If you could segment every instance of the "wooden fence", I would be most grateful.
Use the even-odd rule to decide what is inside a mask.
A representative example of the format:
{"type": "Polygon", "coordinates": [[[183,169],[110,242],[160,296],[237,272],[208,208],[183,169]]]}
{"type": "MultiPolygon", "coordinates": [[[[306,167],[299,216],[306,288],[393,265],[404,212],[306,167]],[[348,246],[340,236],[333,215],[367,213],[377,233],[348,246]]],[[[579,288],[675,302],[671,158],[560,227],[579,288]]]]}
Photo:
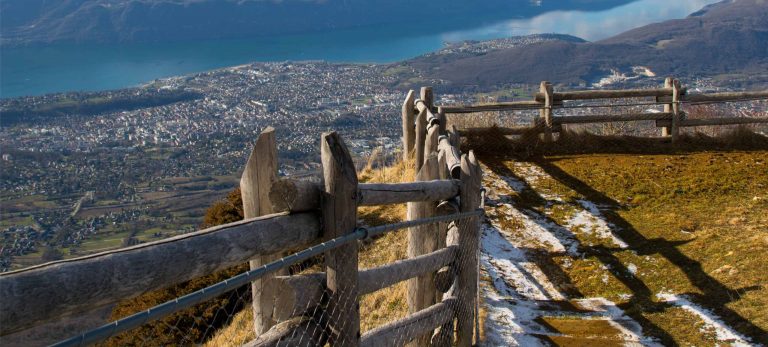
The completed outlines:
{"type": "MultiPolygon", "coordinates": [[[[655,120],[656,126],[662,128],[661,136],[672,138],[672,142],[676,142],[682,127],[743,124],[768,123],[768,118],[728,117],[705,119],[687,119],[686,113],[681,110],[682,104],[704,104],[768,99],[768,91],[715,93],[707,94],[689,94],[686,88],[682,87],[679,81],[672,78],[666,78],[663,88],[649,89],[605,90],[592,90],[555,92],[551,83],[545,81],[541,83],[539,92],[535,94],[532,100],[493,103],[463,106],[445,106],[434,108],[434,112],[440,109],[445,113],[467,113],[496,111],[539,110],[539,115],[530,127],[500,128],[501,132],[507,135],[519,135],[535,133],[542,133],[545,141],[552,140],[552,134],[562,130],[562,125],[596,123],[639,121],[655,120]],[[663,105],[663,112],[648,112],[621,114],[562,116],[554,116],[553,110],[568,107],[563,102],[568,101],[612,99],[644,98],[655,98],[655,102],[639,104],[648,106],[663,105]]],[[[483,132],[486,128],[473,128],[471,129],[462,129],[462,133],[483,132]]],[[[637,106],[638,104],[627,103],[628,106],[637,106]]]]}
{"type": "MultiPolygon", "coordinates": [[[[359,184],[352,159],[341,137],[335,133],[323,134],[320,142],[324,184],[277,178],[277,160],[274,130],[269,128],[260,134],[240,180],[245,220],[158,241],[0,274],[0,295],[3,301],[0,313],[0,336],[16,332],[90,311],[249,261],[253,270],[281,258],[285,253],[341,236],[357,232],[357,206],[408,203],[408,220],[477,211],[481,201],[481,170],[472,152],[462,156],[457,147],[458,135],[454,129],[446,131],[444,113],[433,114],[431,88],[422,88],[420,100],[414,100],[412,91],[403,109],[407,155],[414,159],[417,171],[414,182],[391,184],[359,184]]],[[[292,345],[294,332],[301,329],[319,331],[301,345],[376,346],[390,345],[395,337],[412,345],[445,345],[454,339],[459,346],[471,346],[475,337],[478,269],[479,219],[476,215],[460,223],[436,223],[409,228],[408,233],[408,258],[385,266],[358,271],[358,242],[349,242],[325,252],[325,272],[288,277],[287,272],[270,274],[252,282],[254,326],[258,338],[246,345],[256,346],[292,345]],[[408,316],[360,335],[359,296],[408,280],[408,316]],[[306,318],[318,310],[328,313],[322,323],[306,318]]]]}

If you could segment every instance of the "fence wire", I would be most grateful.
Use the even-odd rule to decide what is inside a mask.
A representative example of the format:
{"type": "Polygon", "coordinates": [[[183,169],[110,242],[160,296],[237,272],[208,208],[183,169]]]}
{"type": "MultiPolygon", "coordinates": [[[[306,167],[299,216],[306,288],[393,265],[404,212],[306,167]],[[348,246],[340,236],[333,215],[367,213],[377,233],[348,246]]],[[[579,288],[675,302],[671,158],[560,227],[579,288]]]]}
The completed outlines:
{"type": "MultiPolygon", "coordinates": [[[[115,321],[58,343],[53,346],[79,346],[95,344],[102,346],[161,346],[180,345],[239,346],[257,338],[254,329],[254,316],[250,283],[254,280],[282,269],[293,275],[309,276],[317,285],[312,297],[288,310],[284,308],[286,293],[277,291],[275,286],[262,297],[262,302],[271,302],[274,308],[268,325],[278,327],[259,337],[284,346],[305,345],[323,345],[327,342],[341,343],[340,338],[327,332],[344,330],[345,326],[329,326],[336,315],[354,308],[358,300],[346,300],[329,307],[328,298],[332,295],[344,297],[345,291],[331,291],[325,288],[323,274],[322,254],[345,244],[362,240],[370,245],[361,247],[361,257],[378,266],[387,264],[371,260],[371,254],[402,254],[402,247],[391,247],[390,240],[402,240],[406,228],[427,232],[438,233],[437,226],[458,225],[482,214],[482,208],[474,211],[370,227],[359,227],[353,233],[327,241],[252,270],[242,266],[176,286],[160,293],[152,293],[118,304],[113,310],[112,317],[115,321]]],[[[357,291],[362,299],[360,304],[362,333],[373,327],[369,322],[386,322],[382,317],[399,317],[407,300],[403,282],[362,295],[360,291],[383,285],[378,279],[346,289],[357,291]]],[[[396,333],[403,344],[411,331],[406,327],[396,333]]],[[[441,248],[445,247],[445,230],[442,234],[441,248]]],[[[445,310],[454,311],[454,307],[443,304],[445,310]]],[[[442,297],[437,297],[428,302],[435,303],[442,297]]]]}

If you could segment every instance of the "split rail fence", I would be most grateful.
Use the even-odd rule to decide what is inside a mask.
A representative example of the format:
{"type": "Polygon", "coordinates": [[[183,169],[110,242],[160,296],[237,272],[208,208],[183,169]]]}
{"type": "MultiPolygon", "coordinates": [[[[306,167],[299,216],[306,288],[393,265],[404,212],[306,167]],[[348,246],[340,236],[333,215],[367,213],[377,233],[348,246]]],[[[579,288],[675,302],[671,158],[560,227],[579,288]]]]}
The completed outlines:
{"type": "Polygon", "coordinates": [[[417,101],[412,90],[404,107],[404,140],[416,166],[415,182],[388,184],[360,184],[347,146],[335,131],[321,137],[323,184],[277,177],[277,155],[274,129],[269,128],[260,134],[241,177],[241,188],[245,220],[158,241],[0,274],[0,295],[3,301],[0,313],[0,336],[21,331],[49,322],[64,319],[250,261],[251,270],[211,286],[59,342],[59,346],[90,345],[249,284],[252,288],[255,340],[245,343],[249,346],[335,346],[446,345],[471,346],[477,337],[479,226],[482,209],[481,170],[473,153],[460,154],[458,133],[446,130],[443,114],[432,114],[432,92],[424,87],[417,101]],[[408,315],[404,317],[360,334],[360,297],[407,280],[408,315]],[[387,232],[408,228],[408,259],[361,271],[358,267],[358,240],[370,239],[387,232]],[[408,221],[369,228],[358,226],[357,207],[408,203],[408,221]],[[288,267],[323,255],[325,272],[288,276],[288,267]],[[286,256],[287,251],[304,249],[286,256]]]}
{"type": "MultiPolygon", "coordinates": [[[[480,112],[534,110],[539,111],[539,117],[535,117],[530,127],[498,128],[504,135],[524,135],[534,133],[541,133],[545,141],[553,140],[552,134],[562,131],[562,125],[638,121],[655,121],[657,127],[663,128],[660,135],[671,138],[672,142],[677,142],[682,127],[768,123],[768,118],[728,117],[701,119],[688,119],[686,114],[682,109],[682,105],[687,104],[694,105],[759,100],[768,100],[768,91],[711,93],[703,94],[689,94],[687,89],[677,79],[667,78],[662,88],[646,89],[565,91],[555,92],[552,83],[545,81],[541,82],[539,91],[532,100],[514,101],[462,106],[438,106],[434,111],[450,114],[463,114],[480,112]],[[625,106],[652,106],[663,105],[663,112],[643,112],[639,113],[562,116],[555,116],[552,110],[585,107],[577,105],[565,105],[566,101],[581,101],[611,99],[636,99],[639,98],[656,98],[651,102],[628,102],[624,104],[611,104],[610,107],[625,106]]],[[[462,134],[482,133],[488,128],[462,128],[462,134]]]]}

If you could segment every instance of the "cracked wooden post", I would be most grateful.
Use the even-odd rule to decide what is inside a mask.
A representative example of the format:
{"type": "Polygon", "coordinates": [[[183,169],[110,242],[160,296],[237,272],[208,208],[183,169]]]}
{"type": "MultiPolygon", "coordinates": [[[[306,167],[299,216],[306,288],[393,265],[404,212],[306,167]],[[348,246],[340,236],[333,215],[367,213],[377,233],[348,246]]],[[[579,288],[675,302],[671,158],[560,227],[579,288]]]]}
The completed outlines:
{"type": "MultiPolygon", "coordinates": [[[[457,347],[468,347],[473,345],[473,332],[476,310],[478,272],[479,226],[479,217],[473,217],[456,222],[459,227],[458,237],[459,251],[457,258],[458,277],[456,285],[458,304],[456,309],[457,325],[457,347]]],[[[482,172],[472,150],[466,155],[462,155],[461,167],[460,212],[471,212],[480,207],[480,202],[482,179],[482,172]]]]}
{"type": "MultiPolygon", "coordinates": [[[[323,134],[321,141],[321,161],[323,166],[324,188],[324,196],[322,209],[325,240],[345,235],[355,231],[357,220],[356,216],[358,183],[355,167],[347,148],[338,134],[333,132],[323,134]]],[[[360,324],[358,294],[358,242],[350,242],[344,245],[326,252],[325,259],[327,289],[330,293],[327,309],[329,316],[328,331],[333,346],[358,346],[360,337],[360,324]]]]}
{"type": "MultiPolygon", "coordinates": [[[[253,218],[273,213],[269,197],[269,193],[272,183],[277,180],[277,172],[278,168],[275,129],[268,126],[259,136],[250,155],[240,181],[241,195],[243,203],[244,219],[253,218]]],[[[252,282],[252,305],[254,320],[254,329],[256,336],[264,334],[276,323],[273,318],[274,287],[270,285],[270,279],[277,275],[287,274],[287,269],[283,269],[274,274],[266,276],[252,282]]],[[[249,261],[251,270],[258,268],[281,257],[280,253],[269,255],[260,256],[249,261]]]]}
{"type": "MultiPolygon", "coordinates": [[[[427,131],[427,135],[425,141],[425,146],[424,150],[425,162],[429,155],[436,154],[438,150],[439,132],[439,124],[434,124],[429,127],[427,131]]],[[[435,177],[436,180],[440,177],[435,177]]]]}
{"type": "Polygon", "coordinates": [[[433,91],[431,87],[421,87],[420,92],[420,98],[423,102],[424,100],[425,105],[431,113],[434,107],[434,100],[433,91]]]}
{"type": "MultiPolygon", "coordinates": [[[[436,303],[437,292],[434,280],[435,273],[427,273],[407,281],[407,293],[408,313],[412,314],[427,308],[436,303]]],[[[436,251],[437,247],[438,226],[434,224],[408,228],[408,243],[407,254],[410,259],[418,256],[436,251]]],[[[436,205],[433,201],[427,202],[408,202],[407,207],[407,220],[413,220],[435,216],[436,205]]],[[[416,181],[427,181],[439,179],[438,158],[434,152],[428,156],[416,177],[416,181]]],[[[427,334],[411,342],[407,346],[428,346],[432,334],[427,334]]]]}
{"type": "Polygon", "coordinates": [[[438,118],[439,122],[439,134],[442,135],[446,135],[447,131],[447,118],[444,110],[443,107],[438,107],[436,117],[438,118]]]}
{"type": "Polygon", "coordinates": [[[402,137],[403,145],[403,160],[406,161],[413,155],[412,153],[414,149],[415,139],[415,126],[414,95],[415,91],[410,90],[407,95],[402,107],[402,117],[403,139],[402,137]]]}
{"type": "Polygon", "coordinates": [[[553,89],[552,84],[546,81],[542,81],[540,85],[540,92],[545,96],[544,104],[540,112],[540,118],[543,119],[545,127],[544,130],[544,136],[543,140],[546,142],[551,142],[553,139],[552,131],[553,127],[553,118],[552,114],[553,98],[553,89]]]}
{"type": "Polygon", "coordinates": [[[424,149],[427,133],[426,134],[427,118],[427,114],[426,110],[425,110],[417,115],[415,127],[415,145],[414,149],[415,153],[414,155],[415,163],[415,171],[418,172],[423,164],[425,156],[424,149]]]}
{"type": "Polygon", "coordinates": [[[672,102],[671,106],[672,110],[672,124],[671,131],[672,143],[677,143],[679,136],[679,132],[681,117],[680,109],[681,91],[681,86],[679,81],[675,79],[672,84],[672,102]]]}
{"type": "MultiPolygon", "coordinates": [[[[664,88],[667,88],[671,90],[673,89],[673,78],[671,77],[667,77],[664,82],[664,88]]],[[[670,128],[668,127],[662,127],[661,132],[661,136],[666,137],[670,136],[670,128]]],[[[664,113],[672,113],[672,108],[673,103],[667,103],[669,104],[664,104],[664,113]]],[[[657,102],[662,98],[658,97],[656,98],[657,102]]]]}

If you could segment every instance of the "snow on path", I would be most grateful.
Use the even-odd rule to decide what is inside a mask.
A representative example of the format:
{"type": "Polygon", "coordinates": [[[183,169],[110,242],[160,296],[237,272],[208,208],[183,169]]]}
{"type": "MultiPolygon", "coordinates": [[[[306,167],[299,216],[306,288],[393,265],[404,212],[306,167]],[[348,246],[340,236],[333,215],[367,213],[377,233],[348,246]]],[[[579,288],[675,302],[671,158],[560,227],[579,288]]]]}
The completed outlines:
{"type": "Polygon", "coordinates": [[[699,317],[706,324],[702,330],[706,332],[710,331],[715,333],[717,339],[722,342],[727,342],[734,346],[743,347],[750,346],[754,346],[750,339],[736,332],[726,325],[719,317],[709,310],[702,307],[692,302],[684,295],[677,295],[669,293],[658,293],[656,295],[660,300],[681,308],[699,317]]]}
{"type": "MultiPolygon", "coordinates": [[[[538,211],[512,206],[509,195],[513,193],[521,193],[527,189],[536,189],[539,196],[546,200],[545,210],[551,208],[554,203],[564,203],[563,197],[536,188],[541,179],[551,179],[540,167],[529,163],[514,162],[513,166],[515,173],[526,181],[511,177],[500,177],[490,170],[485,170],[485,185],[492,188],[487,197],[486,209],[488,220],[483,224],[481,238],[481,269],[490,279],[490,283],[481,289],[487,313],[484,346],[541,346],[548,345],[531,334],[551,334],[547,329],[536,322],[537,318],[553,315],[550,307],[548,312],[542,304],[546,302],[568,301],[589,312],[583,316],[587,319],[603,319],[616,328],[625,344],[658,345],[655,341],[642,335],[642,327],[629,317],[611,301],[601,298],[570,300],[555,286],[533,260],[526,254],[526,250],[543,251],[578,257],[579,241],[573,233],[586,233],[610,242],[621,248],[629,247],[614,231],[616,226],[607,222],[597,205],[590,201],[581,199],[576,200],[577,204],[569,203],[574,212],[563,227],[538,211]],[[506,230],[500,223],[501,218],[518,223],[513,230],[506,230]]],[[[713,331],[719,341],[735,346],[752,346],[750,339],[739,334],[729,327],[710,311],[693,303],[682,295],[660,293],[656,296],[661,300],[684,309],[702,319],[705,325],[704,331],[713,331]]],[[[635,264],[629,264],[630,269],[636,269],[635,264]]]]}
{"type": "MultiPolygon", "coordinates": [[[[487,208],[489,220],[483,224],[481,232],[481,266],[491,283],[482,289],[487,315],[485,322],[485,346],[542,346],[547,345],[532,334],[551,335],[551,331],[536,322],[537,318],[554,314],[551,310],[545,312],[542,303],[568,301],[567,297],[559,291],[537,264],[528,257],[525,249],[530,249],[579,256],[578,250],[579,242],[568,229],[558,225],[536,211],[517,209],[497,193],[521,192],[529,188],[528,184],[511,177],[499,177],[487,170],[487,182],[495,189],[488,198],[494,206],[487,208]],[[522,223],[515,231],[503,229],[499,221],[500,217],[522,223]]],[[[629,318],[614,303],[602,298],[570,300],[585,309],[597,312],[598,316],[584,315],[589,319],[603,319],[616,328],[623,341],[634,341],[648,345],[653,343],[642,336],[641,327],[629,318]]],[[[525,172],[536,173],[539,178],[543,177],[543,171],[532,169],[525,172]]],[[[549,196],[544,199],[560,201],[559,197],[549,196]]],[[[585,218],[584,225],[599,217],[585,218]]],[[[598,212],[588,211],[590,216],[600,216],[598,212]]]]}

